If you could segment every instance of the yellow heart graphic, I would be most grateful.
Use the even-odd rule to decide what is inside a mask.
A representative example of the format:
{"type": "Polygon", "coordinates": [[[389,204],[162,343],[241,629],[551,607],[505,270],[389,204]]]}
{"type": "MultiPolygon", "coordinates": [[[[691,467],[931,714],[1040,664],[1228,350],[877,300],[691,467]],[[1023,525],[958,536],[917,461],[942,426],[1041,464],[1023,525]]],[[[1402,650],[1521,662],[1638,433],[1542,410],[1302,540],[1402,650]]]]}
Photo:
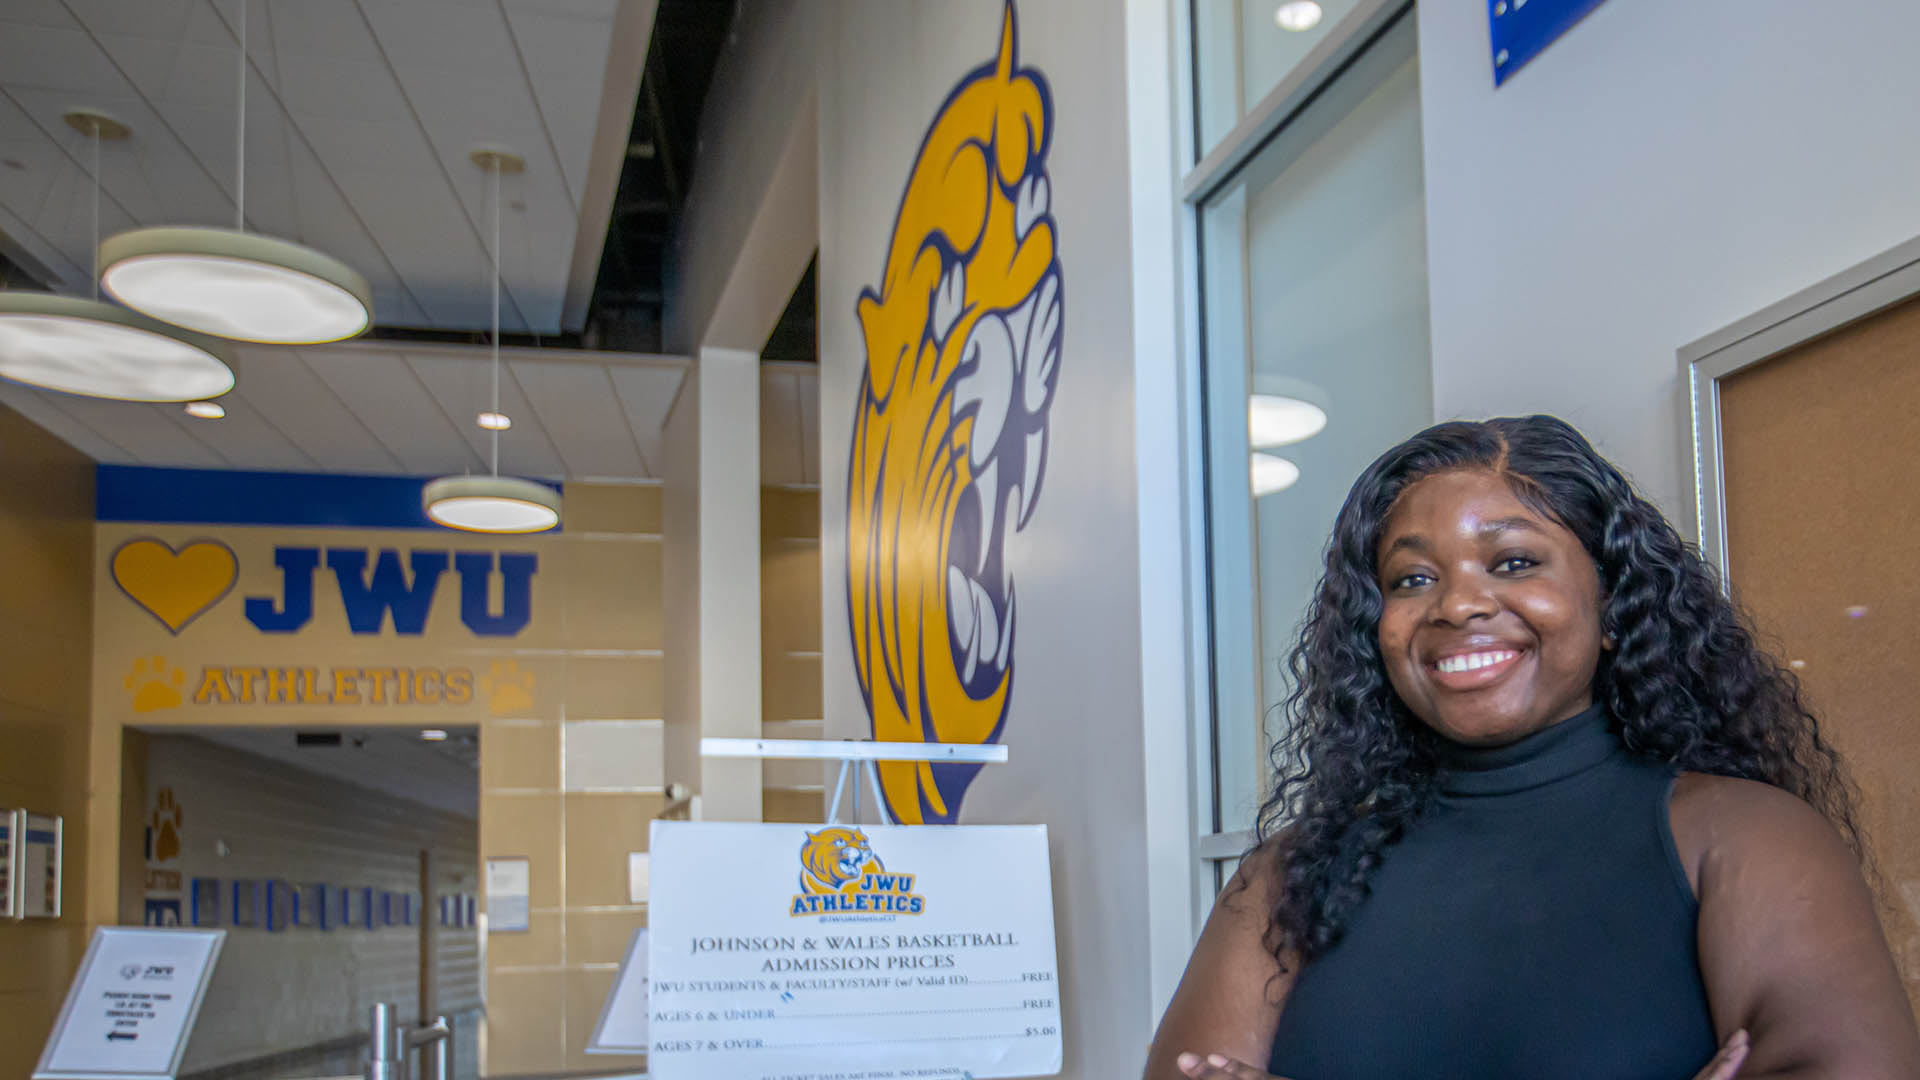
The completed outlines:
{"type": "Polygon", "coordinates": [[[156,538],[137,538],[120,545],[111,558],[112,577],[127,596],[168,628],[175,635],[225,596],[237,579],[237,558],[225,544],[210,540],[195,540],[177,550],[156,538]]]}

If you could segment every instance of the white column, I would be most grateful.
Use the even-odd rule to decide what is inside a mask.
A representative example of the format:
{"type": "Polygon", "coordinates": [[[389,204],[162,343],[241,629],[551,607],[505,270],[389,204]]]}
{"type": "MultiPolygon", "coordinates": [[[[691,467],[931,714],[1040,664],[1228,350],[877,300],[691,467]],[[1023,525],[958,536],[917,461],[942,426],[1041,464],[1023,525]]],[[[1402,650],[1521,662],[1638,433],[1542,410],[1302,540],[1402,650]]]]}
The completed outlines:
{"type": "Polygon", "coordinates": [[[700,797],[703,820],[761,820],[761,765],[756,759],[700,759],[697,742],[704,736],[757,737],[761,734],[759,356],[744,350],[702,348],[665,425],[664,553],[666,762],[668,779],[689,785],[700,797]]]}

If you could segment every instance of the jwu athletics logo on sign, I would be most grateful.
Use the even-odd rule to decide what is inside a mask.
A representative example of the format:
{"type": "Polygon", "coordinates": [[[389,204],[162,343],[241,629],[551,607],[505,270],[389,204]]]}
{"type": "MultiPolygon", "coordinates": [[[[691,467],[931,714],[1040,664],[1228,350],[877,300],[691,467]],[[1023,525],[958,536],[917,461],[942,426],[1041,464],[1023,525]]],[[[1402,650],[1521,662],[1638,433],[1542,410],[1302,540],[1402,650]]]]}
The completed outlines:
{"type": "MultiPolygon", "coordinates": [[[[337,591],[347,633],[358,637],[422,637],[446,578],[456,578],[459,621],[473,635],[490,640],[517,636],[532,622],[535,553],[290,545],[272,548],[278,580],[270,591],[242,599],[244,619],[263,635],[292,637],[315,624],[317,590],[337,591]]],[[[196,677],[159,654],[136,658],[123,677],[133,712],[148,713],[195,705],[462,706],[482,698],[494,716],[519,716],[533,709],[535,675],[511,660],[493,661],[483,674],[462,666],[212,663],[201,666],[196,677]]],[[[198,539],[176,547],[154,537],[139,537],[120,544],[109,559],[112,579],[129,601],[177,637],[228,598],[239,579],[240,561],[232,549],[216,539],[198,539]]]]}
{"type": "Polygon", "coordinates": [[[792,898],[791,917],[851,914],[882,915],[921,915],[925,908],[925,897],[913,892],[914,875],[888,873],[862,830],[844,827],[830,827],[807,835],[800,848],[800,893],[792,898]]]}

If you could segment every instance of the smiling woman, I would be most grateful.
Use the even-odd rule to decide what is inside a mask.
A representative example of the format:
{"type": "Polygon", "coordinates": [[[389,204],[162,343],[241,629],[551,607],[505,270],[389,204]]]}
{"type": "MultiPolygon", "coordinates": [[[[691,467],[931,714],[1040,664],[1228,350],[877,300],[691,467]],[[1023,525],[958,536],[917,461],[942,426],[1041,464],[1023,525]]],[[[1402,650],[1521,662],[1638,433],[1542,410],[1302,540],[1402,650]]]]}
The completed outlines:
{"type": "Polygon", "coordinates": [[[1549,416],[1437,425],[1383,454],[1357,480],[1337,518],[1321,578],[1289,661],[1293,681],[1274,792],[1262,814],[1260,840],[1219,899],[1153,1047],[1148,1078],[1594,1078],[1911,1077],[1920,1074],[1920,1040],[1859,868],[1864,855],[1845,776],[1790,672],[1764,653],[1698,553],[1573,428],[1549,416]]]}

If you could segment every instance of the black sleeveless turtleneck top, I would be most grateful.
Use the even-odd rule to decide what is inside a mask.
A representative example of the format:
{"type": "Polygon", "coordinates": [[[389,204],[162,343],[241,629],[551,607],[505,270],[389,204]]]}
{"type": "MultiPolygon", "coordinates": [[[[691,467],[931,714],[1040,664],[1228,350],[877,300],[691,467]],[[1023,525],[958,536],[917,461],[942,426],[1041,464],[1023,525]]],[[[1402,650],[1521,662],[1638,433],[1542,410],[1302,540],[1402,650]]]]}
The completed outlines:
{"type": "Polygon", "coordinates": [[[1696,956],[1697,904],[1673,844],[1667,807],[1676,772],[1627,754],[1598,707],[1505,747],[1448,747],[1432,807],[1388,849],[1340,943],[1301,971],[1284,1005],[1268,1071],[1290,1080],[1687,1080],[1715,1054],[1717,1041],[1696,956]]]}

